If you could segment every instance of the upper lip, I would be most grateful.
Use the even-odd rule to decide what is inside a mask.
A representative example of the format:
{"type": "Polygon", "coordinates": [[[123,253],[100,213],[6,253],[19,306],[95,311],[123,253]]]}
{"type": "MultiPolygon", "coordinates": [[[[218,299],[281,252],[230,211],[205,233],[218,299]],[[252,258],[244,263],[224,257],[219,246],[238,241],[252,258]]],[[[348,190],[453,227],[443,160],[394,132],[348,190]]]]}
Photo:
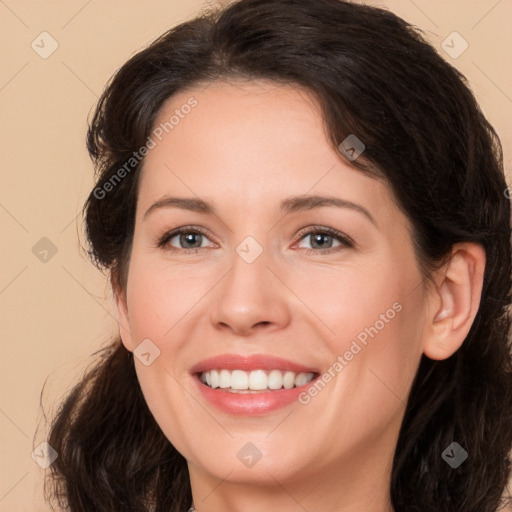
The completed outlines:
{"type": "Polygon", "coordinates": [[[274,369],[299,373],[318,373],[317,369],[305,366],[286,359],[264,354],[245,355],[235,354],[223,354],[217,356],[205,359],[193,366],[190,370],[191,373],[199,373],[215,369],[229,369],[233,370],[238,369],[248,371],[261,369],[264,370],[272,370],[274,369]]]}

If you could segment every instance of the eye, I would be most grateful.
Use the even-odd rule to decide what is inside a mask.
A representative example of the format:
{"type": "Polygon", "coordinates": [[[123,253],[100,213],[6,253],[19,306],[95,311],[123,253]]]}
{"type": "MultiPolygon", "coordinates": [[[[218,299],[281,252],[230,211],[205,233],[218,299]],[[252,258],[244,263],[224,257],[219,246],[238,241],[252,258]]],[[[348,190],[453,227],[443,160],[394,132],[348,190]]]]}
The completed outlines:
{"type": "MultiPolygon", "coordinates": [[[[332,228],[319,226],[313,226],[299,232],[300,240],[309,240],[310,244],[310,248],[305,248],[306,254],[314,253],[319,254],[324,254],[337,252],[347,248],[356,246],[351,238],[344,234],[332,228]],[[337,242],[338,245],[332,245],[337,242]]],[[[189,253],[196,253],[203,249],[212,246],[206,242],[209,240],[206,232],[199,228],[190,226],[184,226],[165,233],[157,242],[157,247],[172,252],[178,252],[183,251],[189,253]]]]}
{"type": "Polygon", "coordinates": [[[203,243],[208,239],[204,231],[195,227],[184,226],[166,233],[158,240],[157,247],[173,252],[178,251],[183,251],[195,253],[204,248],[212,246],[208,244],[204,245],[203,243]],[[179,247],[175,247],[177,243],[179,247]]]}
{"type": "Polygon", "coordinates": [[[354,247],[355,244],[351,238],[344,234],[332,228],[317,226],[313,226],[304,231],[301,231],[299,235],[301,240],[309,240],[310,244],[310,248],[306,248],[306,254],[315,253],[324,254],[338,252],[346,248],[354,247]],[[333,242],[338,242],[338,245],[333,247],[333,242]]]}

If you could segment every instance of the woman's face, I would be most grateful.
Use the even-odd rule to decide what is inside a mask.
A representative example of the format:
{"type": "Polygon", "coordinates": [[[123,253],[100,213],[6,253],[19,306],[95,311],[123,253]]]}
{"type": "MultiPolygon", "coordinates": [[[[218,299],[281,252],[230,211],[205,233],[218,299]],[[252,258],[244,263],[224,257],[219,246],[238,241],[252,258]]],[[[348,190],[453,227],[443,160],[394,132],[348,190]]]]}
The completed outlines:
{"type": "Polygon", "coordinates": [[[426,297],[412,243],[409,222],[395,204],[390,187],[351,168],[328,143],[320,111],[306,93],[291,87],[263,82],[237,83],[215,82],[204,89],[197,87],[172,97],[160,112],[141,176],[126,294],[127,312],[122,298],[118,304],[124,342],[129,350],[135,350],[136,371],[148,406],[165,435],[188,461],[192,479],[211,477],[212,481],[276,484],[313,481],[314,475],[351,480],[364,474],[380,478],[389,472],[405,404],[422,352],[426,297]],[[253,392],[233,392],[228,389],[246,387],[250,381],[253,392]],[[183,226],[183,234],[165,235],[183,226]],[[200,381],[223,386],[215,389],[200,381]]]}

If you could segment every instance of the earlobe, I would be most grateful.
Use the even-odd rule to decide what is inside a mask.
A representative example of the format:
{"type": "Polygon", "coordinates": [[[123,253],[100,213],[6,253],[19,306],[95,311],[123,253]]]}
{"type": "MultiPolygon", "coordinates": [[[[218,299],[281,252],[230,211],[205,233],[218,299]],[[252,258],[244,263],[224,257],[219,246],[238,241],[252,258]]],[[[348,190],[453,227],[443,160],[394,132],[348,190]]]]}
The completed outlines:
{"type": "Polygon", "coordinates": [[[431,359],[438,360],[446,359],[455,353],[463,343],[477,314],[480,303],[486,259],[485,252],[482,246],[475,243],[465,242],[453,245],[450,259],[436,277],[436,285],[430,293],[431,310],[429,312],[429,322],[424,344],[424,354],[431,359]]]}
{"type": "Polygon", "coordinates": [[[132,340],[129,327],[129,318],[127,304],[127,300],[125,291],[120,291],[114,290],[114,297],[116,306],[117,316],[119,327],[120,336],[124,346],[127,350],[131,352],[133,351],[132,340]]]}

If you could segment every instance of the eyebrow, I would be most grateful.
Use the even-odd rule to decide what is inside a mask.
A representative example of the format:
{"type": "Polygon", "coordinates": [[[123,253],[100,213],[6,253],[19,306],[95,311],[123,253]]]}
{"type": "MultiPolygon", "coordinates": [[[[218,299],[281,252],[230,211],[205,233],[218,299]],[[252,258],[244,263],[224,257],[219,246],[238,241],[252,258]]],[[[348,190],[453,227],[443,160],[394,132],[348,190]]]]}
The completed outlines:
{"type": "MultiPolygon", "coordinates": [[[[377,227],[377,222],[367,209],[360,205],[347,200],[336,197],[315,195],[291,196],[280,203],[280,210],[284,213],[291,213],[301,211],[307,211],[323,207],[329,207],[348,208],[357,211],[365,216],[377,227]]],[[[199,198],[173,197],[165,196],[152,204],[144,214],[143,219],[147,218],[150,213],[158,209],[165,208],[178,208],[196,212],[208,215],[217,215],[215,208],[209,203],[199,198]]]]}

